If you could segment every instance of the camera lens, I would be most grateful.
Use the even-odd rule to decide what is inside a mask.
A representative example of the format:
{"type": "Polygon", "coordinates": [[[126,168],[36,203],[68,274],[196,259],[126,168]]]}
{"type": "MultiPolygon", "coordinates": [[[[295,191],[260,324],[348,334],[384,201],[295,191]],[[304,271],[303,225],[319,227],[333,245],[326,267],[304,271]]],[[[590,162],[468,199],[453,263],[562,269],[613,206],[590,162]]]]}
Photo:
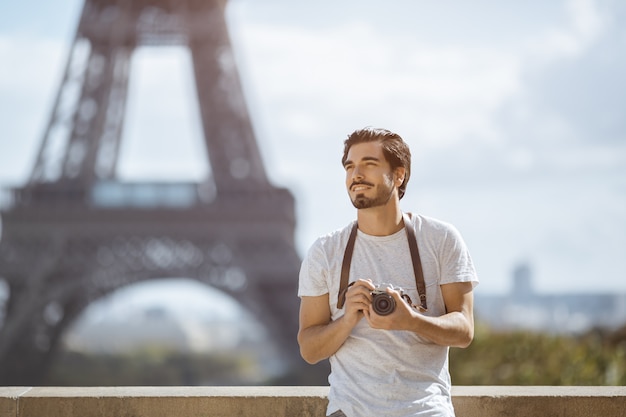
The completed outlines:
{"type": "Polygon", "coordinates": [[[372,304],[373,309],[377,314],[382,316],[390,314],[395,310],[395,302],[394,298],[390,295],[386,293],[378,293],[373,295],[372,304]]]}

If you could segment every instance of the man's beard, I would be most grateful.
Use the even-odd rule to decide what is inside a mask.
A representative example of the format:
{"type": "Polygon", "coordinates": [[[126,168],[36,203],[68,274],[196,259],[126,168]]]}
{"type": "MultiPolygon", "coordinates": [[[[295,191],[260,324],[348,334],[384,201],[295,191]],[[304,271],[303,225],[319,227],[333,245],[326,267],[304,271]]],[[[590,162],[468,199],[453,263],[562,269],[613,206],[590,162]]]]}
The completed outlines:
{"type": "Polygon", "coordinates": [[[351,201],[354,207],[358,209],[366,209],[385,205],[391,198],[394,188],[392,175],[388,176],[385,176],[385,181],[374,188],[376,192],[374,197],[366,197],[364,193],[357,194],[351,201]]]}

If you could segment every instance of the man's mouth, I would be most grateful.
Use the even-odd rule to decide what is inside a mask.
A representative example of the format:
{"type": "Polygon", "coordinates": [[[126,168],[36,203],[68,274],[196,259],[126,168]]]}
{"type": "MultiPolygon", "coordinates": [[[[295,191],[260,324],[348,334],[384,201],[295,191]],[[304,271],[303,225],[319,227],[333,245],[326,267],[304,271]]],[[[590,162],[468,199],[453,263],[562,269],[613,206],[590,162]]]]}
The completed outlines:
{"type": "Polygon", "coordinates": [[[372,185],[371,184],[363,183],[360,183],[356,184],[352,184],[351,189],[351,190],[355,192],[362,191],[369,189],[372,185]]]}

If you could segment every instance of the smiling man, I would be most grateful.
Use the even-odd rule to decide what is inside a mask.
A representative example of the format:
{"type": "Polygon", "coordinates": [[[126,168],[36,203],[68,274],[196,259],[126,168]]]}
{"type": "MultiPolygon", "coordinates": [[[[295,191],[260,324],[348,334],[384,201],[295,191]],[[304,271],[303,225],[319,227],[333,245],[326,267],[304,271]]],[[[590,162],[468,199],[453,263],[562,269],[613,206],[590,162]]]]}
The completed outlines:
{"type": "Polygon", "coordinates": [[[302,264],[299,281],[299,295],[301,302],[298,340],[302,356],[310,364],[329,358],[331,365],[329,403],[327,411],[329,416],[454,416],[450,393],[451,383],[448,368],[448,347],[467,347],[473,339],[473,289],[478,281],[470,255],[458,231],[450,224],[421,215],[402,213],[399,203],[405,192],[410,175],[411,157],[409,148],[399,135],[385,129],[365,128],[353,132],[344,143],[343,163],[348,194],[357,212],[356,222],[320,238],[313,244],[302,264]]]}

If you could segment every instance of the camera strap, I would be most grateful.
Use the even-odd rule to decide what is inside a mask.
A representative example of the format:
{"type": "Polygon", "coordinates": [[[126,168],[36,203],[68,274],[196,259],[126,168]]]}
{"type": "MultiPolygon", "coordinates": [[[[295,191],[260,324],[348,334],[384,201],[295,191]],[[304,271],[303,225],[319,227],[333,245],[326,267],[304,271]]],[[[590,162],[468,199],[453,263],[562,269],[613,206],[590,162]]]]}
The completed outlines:
{"type": "MultiPolygon", "coordinates": [[[[416,235],[410,221],[410,214],[403,213],[404,228],[406,232],[416,282],[416,286],[420,301],[420,306],[422,310],[427,310],[426,293],[426,289],[416,235]]],[[[348,285],[351,262],[358,229],[358,225],[355,220],[346,246],[344,254],[342,265],[338,298],[337,308],[342,309],[345,302],[346,291],[351,284],[348,285]]]]}

